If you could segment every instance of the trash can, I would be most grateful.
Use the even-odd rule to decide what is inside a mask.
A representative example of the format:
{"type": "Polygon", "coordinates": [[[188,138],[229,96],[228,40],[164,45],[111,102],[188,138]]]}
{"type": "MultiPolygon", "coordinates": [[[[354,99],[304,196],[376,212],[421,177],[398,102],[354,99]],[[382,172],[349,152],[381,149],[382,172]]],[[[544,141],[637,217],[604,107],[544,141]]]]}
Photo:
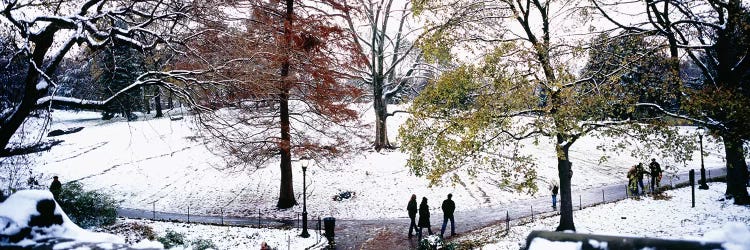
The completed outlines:
{"type": "Polygon", "coordinates": [[[323,217],[324,229],[324,234],[329,240],[330,241],[333,237],[334,239],[335,219],[334,217],[325,217],[324,219],[323,217]]]}
{"type": "Polygon", "coordinates": [[[334,231],[335,227],[335,218],[333,217],[325,217],[324,219],[323,217],[324,230],[324,234],[329,243],[328,246],[329,249],[335,249],[335,235],[334,231]]]}

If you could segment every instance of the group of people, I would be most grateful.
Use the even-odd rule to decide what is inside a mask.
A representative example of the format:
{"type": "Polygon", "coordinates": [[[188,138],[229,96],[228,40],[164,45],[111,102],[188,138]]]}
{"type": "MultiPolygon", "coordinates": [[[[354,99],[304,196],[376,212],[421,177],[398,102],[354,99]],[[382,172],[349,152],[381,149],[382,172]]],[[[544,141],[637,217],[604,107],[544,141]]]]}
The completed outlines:
{"type": "MultiPolygon", "coordinates": [[[[653,157],[649,166],[649,171],[645,170],[642,163],[632,166],[627,173],[628,181],[628,188],[633,195],[642,195],[646,193],[644,188],[643,179],[645,174],[649,174],[651,178],[650,187],[651,193],[656,193],[660,187],[660,183],[663,172],[659,163],[653,157]]],[[[559,191],[559,183],[552,181],[549,187],[552,197],[552,206],[553,210],[556,210],[557,198],[559,191]]]]}
{"type": "Polygon", "coordinates": [[[653,157],[649,166],[649,171],[645,170],[642,163],[633,166],[629,169],[627,173],[628,180],[628,185],[630,192],[634,195],[642,195],[646,193],[643,182],[644,175],[646,174],[650,175],[651,179],[650,186],[651,193],[655,193],[656,190],[660,187],[660,183],[662,176],[663,171],[662,170],[659,163],[658,164],[653,157]]]}
{"type": "MultiPolygon", "coordinates": [[[[416,195],[412,194],[411,198],[407,206],[407,209],[410,220],[410,224],[408,237],[413,238],[412,230],[415,230],[420,241],[422,237],[422,230],[426,227],[429,234],[433,234],[430,227],[430,214],[429,207],[427,203],[427,198],[423,197],[419,207],[417,207],[416,195]],[[415,221],[417,213],[420,215],[417,223],[415,221]]],[[[455,203],[452,199],[452,194],[448,194],[447,199],[443,201],[441,208],[443,212],[443,222],[441,230],[441,237],[443,237],[448,221],[451,223],[451,236],[455,235],[454,215],[455,207],[455,203]]]]}

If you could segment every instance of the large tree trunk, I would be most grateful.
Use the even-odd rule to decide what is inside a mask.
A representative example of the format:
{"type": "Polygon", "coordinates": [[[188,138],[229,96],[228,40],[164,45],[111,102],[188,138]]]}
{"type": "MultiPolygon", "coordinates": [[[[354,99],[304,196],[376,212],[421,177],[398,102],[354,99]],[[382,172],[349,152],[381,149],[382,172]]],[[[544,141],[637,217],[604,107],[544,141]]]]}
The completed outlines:
{"type": "MultiPolygon", "coordinates": [[[[674,106],[669,106],[670,110],[674,112],[680,109],[682,100],[682,90],[681,92],[682,80],[679,75],[680,69],[680,62],[679,55],[677,49],[676,41],[675,41],[672,36],[669,40],[670,46],[670,56],[669,63],[671,70],[668,74],[669,76],[670,88],[667,94],[674,94],[674,106]]],[[[653,109],[648,109],[652,112],[653,112],[653,109]]]]}
{"type": "MultiPolygon", "coordinates": [[[[289,208],[296,205],[293,188],[293,179],[291,161],[291,138],[290,129],[289,106],[289,83],[287,77],[289,74],[290,65],[289,58],[286,57],[281,69],[280,76],[282,83],[280,97],[280,114],[281,136],[280,150],[281,156],[280,168],[281,172],[280,189],[279,199],[277,205],[278,208],[289,208]]],[[[284,44],[290,47],[291,41],[291,30],[293,10],[293,0],[287,0],[285,19],[284,36],[284,44]]]]}
{"type": "Polygon", "coordinates": [[[390,144],[388,139],[386,122],[387,116],[387,111],[385,105],[381,107],[377,107],[377,104],[375,109],[376,115],[376,132],[375,149],[378,151],[384,148],[393,148],[390,144]]]}
{"type": "MultiPolygon", "coordinates": [[[[718,81],[724,86],[739,92],[742,88],[742,75],[746,72],[737,72],[737,60],[743,57],[739,39],[741,40],[741,33],[737,33],[738,27],[743,24],[741,16],[742,14],[742,8],[739,0],[729,0],[726,6],[727,14],[727,21],[725,29],[721,29],[717,32],[718,38],[715,46],[717,58],[719,62],[718,69],[718,81]]],[[[743,142],[737,131],[747,129],[736,125],[728,125],[729,129],[721,135],[724,143],[727,165],[727,185],[726,196],[734,198],[734,203],[740,205],[746,205],[750,204],[746,185],[747,183],[748,173],[743,146],[743,142]]],[[[730,118],[732,111],[728,111],[729,114],[723,114],[724,121],[730,121],[738,118],[730,118]]]]}
{"type": "MultiPolygon", "coordinates": [[[[281,159],[280,165],[281,175],[279,199],[277,205],[278,208],[289,208],[297,204],[294,196],[292,168],[291,163],[291,139],[290,130],[289,109],[288,90],[284,90],[284,93],[281,94],[280,103],[281,136],[281,143],[280,147],[281,159]]],[[[288,71],[289,66],[287,63],[284,67],[288,71]]]]}
{"type": "MultiPolygon", "coordinates": [[[[680,88],[682,83],[679,75],[680,69],[680,63],[678,47],[678,43],[672,30],[668,30],[668,32],[666,35],[668,40],[670,52],[669,65],[671,71],[667,73],[671,88],[668,93],[676,93],[674,97],[676,106],[674,107],[669,107],[671,111],[678,110],[681,104],[681,93],[680,88]]],[[[669,13],[669,6],[668,2],[665,2],[663,12],[665,14],[669,13]]],[[[671,23],[669,18],[665,18],[665,27],[671,27],[671,23]]],[[[656,5],[653,5],[655,9],[656,5]]]]}
{"type": "Polygon", "coordinates": [[[374,105],[376,128],[375,141],[374,146],[377,151],[384,148],[391,148],[391,146],[388,139],[386,122],[387,116],[387,102],[384,97],[383,88],[383,77],[376,77],[375,81],[373,85],[374,105]]]}
{"type": "Polygon", "coordinates": [[[750,205],[750,196],[749,198],[746,185],[748,180],[748,173],[747,166],[744,155],[744,150],[742,140],[730,134],[725,134],[721,136],[723,138],[727,164],[727,182],[726,197],[734,197],[734,203],[738,205],[750,205]]]}
{"type": "MultiPolygon", "coordinates": [[[[9,152],[7,146],[11,138],[20,127],[31,112],[36,106],[37,100],[47,93],[49,87],[37,90],[37,84],[41,77],[40,73],[32,67],[29,67],[25,80],[24,95],[20,103],[13,114],[5,120],[0,121],[0,151],[9,152]]],[[[42,65],[46,54],[52,44],[56,29],[47,29],[40,34],[35,42],[34,51],[30,59],[37,65],[42,65]]]]}
{"type": "Polygon", "coordinates": [[[151,110],[151,107],[149,98],[147,96],[146,91],[147,93],[147,89],[146,87],[142,87],[141,90],[142,103],[143,103],[145,111],[146,114],[150,114],[151,110]]]}
{"type": "MultiPolygon", "coordinates": [[[[571,163],[569,160],[569,146],[560,146],[559,142],[557,145],[558,165],[558,175],[560,183],[559,189],[560,193],[560,221],[556,231],[564,231],[568,230],[575,231],[575,227],[573,219],[572,192],[571,194],[571,180],[572,174],[571,163]]],[[[558,141],[562,141],[560,137],[558,135],[558,141]]]]}
{"type": "Polygon", "coordinates": [[[28,117],[31,112],[34,108],[37,100],[40,95],[39,91],[35,88],[36,84],[39,80],[39,74],[32,68],[30,68],[25,81],[25,85],[24,96],[12,116],[10,116],[5,122],[4,120],[0,130],[0,144],[3,148],[0,148],[3,152],[9,152],[10,148],[6,148],[11,138],[23,123],[26,117],[28,117]]]}

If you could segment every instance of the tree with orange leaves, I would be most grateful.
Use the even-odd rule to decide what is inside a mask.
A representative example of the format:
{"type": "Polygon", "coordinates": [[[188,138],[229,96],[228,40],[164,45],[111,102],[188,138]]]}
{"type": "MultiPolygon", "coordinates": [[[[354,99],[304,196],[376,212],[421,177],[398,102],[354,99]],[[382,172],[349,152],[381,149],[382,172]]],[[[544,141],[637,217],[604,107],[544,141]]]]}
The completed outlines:
{"type": "Polygon", "coordinates": [[[339,13],[348,11],[344,6],[332,1],[315,2],[315,6],[305,5],[310,2],[286,1],[282,2],[267,2],[255,1],[236,3],[230,7],[238,12],[249,10],[246,17],[226,17],[234,14],[217,13],[224,16],[223,20],[204,23],[211,30],[193,40],[194,55],[202,59],[184,61],[183,67],[204,68],[210,66],[219,69],[206,77],[216,84],[190,88],[200,105],[211,108],[213,112],[203,112],[197,117],[216,145],[211,147],[215,152],[226,156],[228,168],[256,169],[266,166],[280,157],[280,185],[277,208],[288,208],[297,204],[294,195],[292,177],[292,161],[303,158],[322,160],[341,155],[351,149],[351,137],[357,133],[352,129],[359,126],[358,114],[349,103],[361,94],[361,90],[345,83],[350,68],[362,63],[350,56],[355,48],[350,37],[338,24],[331,12],[339,13]],[[238,21],[241,25],[227,25],[228,21],[238,21]]]}

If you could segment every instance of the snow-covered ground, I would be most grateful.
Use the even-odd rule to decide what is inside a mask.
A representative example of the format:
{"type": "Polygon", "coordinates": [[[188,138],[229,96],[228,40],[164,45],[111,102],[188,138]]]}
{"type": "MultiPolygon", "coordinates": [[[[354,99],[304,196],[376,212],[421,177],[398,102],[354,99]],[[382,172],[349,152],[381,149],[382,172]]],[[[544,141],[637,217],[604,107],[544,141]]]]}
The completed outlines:
{"type": "MultiPolygon", "coordinates": [[[[709,183],[710,189],[696,192],[696,206],[691,208],[691,191],[689,187],[666,191],[660,200],[648,196],[641,199],[630,199],[583,209],[574,213],[578,233],[680,239],[713,242],[722,242],[725,249],[750,250],[750,207],[732,205],[732,200],[721,200],[726,183],[709,183]]],[[[59,217],[59,222],[46,226],[32,225],[41,211],[37,203],[42,200],[53,198],[49,191],[19,191],[0,205],[0,218],[4,219],[0,234],[5,236],[18,234],[26,227],[34,227],[29,238],[10,244],[24,246],[31,246],[45,242],[51,237],[67,238],[74,241],[53,244],[56,249],[67,249],[88,242],[104,249],[110,249],[127,241],[137,242],[133,247],[159,248],[162,244],[145,238],[132,237],[132,230],[110,230],[117,235],[89,232],[81,229],[70,221],[63,211],[58,207],[49,215],[42,214],[49,222],[52,215],[59,217]]],[[[317,231],[311,230],[311,237],[306,239],[298,237],[299,229],[260,229],[245,227],[219,226],[123,219],[117,222],[113,229],[120,225],[128,225],[120,228],[137,228],[131,225],[137,224],[142,232],[144,225],[157,236],[163,237],[168,230],[184,235],[186,243],[201,239],[210,239],[217,249],[250,249],[259,247],[262,241],[277,249],[316,249],[327,244],[317,231]]],[[[468,241],[490,243],[482,245],[480,249],[517,249],[524,244],[526,237],[531,230],[552,230],[559,220],[559,216],[551,216],[531,222],[526,221],[512,227],[510,232],[504,234],[504,225],[488,227],[453,239],[452,241],[468,241]]],[[[544,241],[536,249],[580,249],[580,244],[544,241]]]]}
{"type": "MultiPolygon", "coordinates": [[[[320,231],[309,230],[310,238],[300,238],[301,229],[278,229],[207,225],[197,224],[164,222],[158,221],[143,220],[121,219],[113,226],[138,224],[142,226],[150,227],[156,235],[164,237],[168,230],[184,235],[186,242],[192,242],[200,239],[212,241],[217,249],[226,250],[230,250],[259,249],[262,242],[266,242],[270,247],[277,249],[318,249],[322,246],[326,245],[327,241],[320,231]]],[[[127,236],[128,231],[115,231],[114,234],[123,234],[120,236],[127,236]]],[[[136,242],[144,239],[130,239],[136,242]]]]}
{"type": "MultiPolygon", "coordinates": [[[[632,199],[586,208],[574,212],[574,219],[577,232],[594,234],[696,240],[723,241],[734,236],[734,234],[724,235],[726,225],[736,228],[736,224],[744,225],[745,230],[735,229],[733,233],[738,234],[739,239],[731,239],[735,244],[739,244],[741,249],[750,250],[750,237],[744,238],[750,225],[750,207],[732,205],[732,200],[718,201],[723,198],[726,187],[724,182],[709,183],[710,190],[696,190],[695,197],[696,201],[695,208],[691,207],[691,191],[689,187],[666,191],[667,199],[656,200],[650,197],[638,200],[632,199]]],[[[525,245],[526,236],[533,230],[554,230],[559,222],[559,216],[551,216],[543,219],[538,219],[533,222],[526,220],[525,224],[512,226],[510,231],[505,237],[505,225],[498,225],[479,230],[474,233],[453,240],[455,241],[465,241],[490,242],[481,249],[519,249],[520,245],[525,245]]]]}
{"type": "MultiPolygon", "coordinates": [[[[183,213],[202,214],[248,216],[257,214],[260,208],[263,217],[295,218],[301,211],[301,206],[279,211],[275,208],[279,185],[278,181],[279,171],[278,162],[269,163],[267,167],[245,171],[222,171],[225,162],[206,148],[206,144],[196,137],[195,126],[189,117],[174,121],[167,118],[141,120],[132,122],[116,121],[101,121],[99,113],[61,111],[52,112],[51,129],[85,127],[81,132],[55,137],[65,141],[48,152],[43,152],[31,162],[33,172],[45,174],[42,184],[47,185],[55,174],[64,182],[78,180],[87,188],[108,192],[121,202],[123,207],[183,213]]],[[[469,180],[456,184],[430,188],[424,178],[413,176],[405,166],[407,155],[398,151],[362,151],[348,159],[342,159],[332,163],[319,163],[308,168],[308,191],[307,206],[310,216],[365,219],[405,217],[405,205],[411,195],[425,196],[432,201],[440,201],[451,192],[459,210],[469,210],[481,207],[498,207],[511,201],[547,194],[542,191],[534,195],[522,194],[500,188],[496,178],[490,174],[480,174],[476,180],[469,180]],[[353,198],[335,202],[331,197],[343,191],[355,192],[353,198]]],[[[609,160],[601,165],[598,161],[604,154],[595,147],[610,141],[586,136],[571,147],[571,157],[574,163],[573,190],[582,189],[622,181],[629,166],[639,162],[627,152],[609,153],[609,160]]],[[[523,150],[537,159],[538,186],[544,191],[549,181],[557,176],[555,153],[552,142],[542,141],[536,146],[530,140],[523,150]]],[[[707,167],[723,167],[720,145],[708,142],[705,148],[709,154],[705,160],[707,167]]],[[[406,119],[406,115],[397,115],[387,120],[391,141],[395,142],[399,125],[406,119]]],[[[671,171],[682,171],[699,167],[699,157],[696,151],[692,161],[684,165],[662,162],[671,171]]],[[[302,186],[301,169],[295,165],[294,188],[300,202],[302,186]]],[[[374,120],[371,109],[362,114],[366,123],[372,124],[374,120]]],[[[440,206],[430,206],[437,211],[440,206]]],[[[684,128],[688,133],[693,128],[684,128]]]]}
{"type": "Polygon", "coordinates": [[[159,249],[164,246],[156,240],[156,237],[164,237],[169,230],[185,236],[184,241],[186,245],[176,247],[171,249],[191,248],[197,240],[210,240],[217,249],[251,249],[260,248],[261,243],[265,242],[274,249],[298,249],[319,248],[327,243],[326,239],[317,231],[309,230],[311,236],[307,238],[297,237],[302,232],[298,229],[279,229],[219,226],[139,220],[121,219],[114,225],[102,230],[109,233],[87,231],[80,228],[70,220],[64,211],[52,201],[53,197],[49,191],[39,190],[22,190],[17,192],[0,204],[0,248],[15,246],[31,248],[46,244],[55,249],[91,249],[91,246],[96,246],[100,249],[121,249],[124,244],[137,248],[159,249]],[[49,209],[43,209],[41,204],[43,200],[50,203],[49,209]],[[152,238],[145,235],[147,230],[152,238]],[[50,239],[66,239],[56,241],[50,239]]]}

